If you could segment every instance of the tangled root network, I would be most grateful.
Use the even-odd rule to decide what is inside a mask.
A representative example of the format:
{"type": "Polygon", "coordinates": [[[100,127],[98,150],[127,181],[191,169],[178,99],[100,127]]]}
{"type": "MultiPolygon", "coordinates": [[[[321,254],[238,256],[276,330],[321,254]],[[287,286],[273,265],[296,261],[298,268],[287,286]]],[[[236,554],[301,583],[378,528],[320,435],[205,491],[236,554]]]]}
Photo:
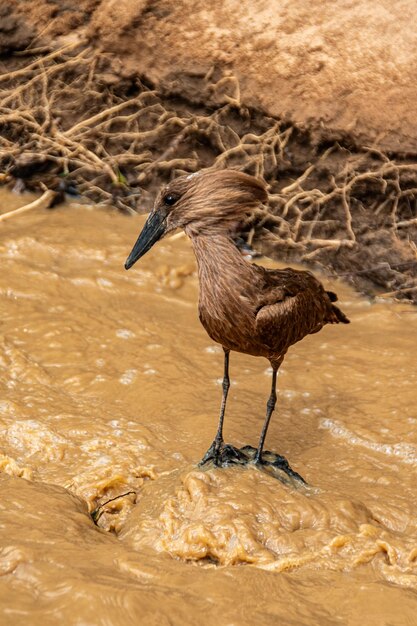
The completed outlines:
{"type": "Polygon", "coordinates": [[[394,158],[371,146],[356,147],[347,141],[316,143],[309,131],[249,109],[241,104],[238,80],[228,77],[208,87],[222,96],[222,105],[212,107],[188,102],[176,94],[161,95],[137,78],[123,79],[113,72],[113,57],[88,47],[71,44],[56,50],[32,50],[32,61],[17,52],[15,68],[0,75],[0,169],[13,179],[25,179],[28,185],[73,190],[94,201],[110,203],[128,212],[149,209],[152,195],[160,184],[179,174],[196,171],[203,167],[232,167],[263,178],[270,187],[270,203],[243,227],[242,234],[250,244],[285,259],[303,261],[334,270],[365,290],[369,284],[377,285],[381,294],[417,300],[416,272],[417,262],[417,162],[411,158],[394,158]]]}

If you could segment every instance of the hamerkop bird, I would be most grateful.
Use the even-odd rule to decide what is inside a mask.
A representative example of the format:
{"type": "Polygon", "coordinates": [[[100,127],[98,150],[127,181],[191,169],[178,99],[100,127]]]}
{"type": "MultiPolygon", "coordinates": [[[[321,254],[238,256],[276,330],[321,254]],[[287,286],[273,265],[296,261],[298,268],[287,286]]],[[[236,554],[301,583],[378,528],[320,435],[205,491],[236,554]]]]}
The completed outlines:
{"type": "Polygon", "coordinates": [[[211,461],[220,466],[236,463],[274,464],[291,475],[301,478],[289,466],[284,457],[262,451],[270,420],[275,407],[277,372],[289,347],[307,335],[318,332],[326,323],[349,323],[343,312],[332,303],[338,299],[334,293],[326,291],[318,280],[308,271],[298,271],[290,268],[270,270],[250,263],[243,257],[233,241],[231,234],[243,217],[262,203],[267,202],[268,196],[263,182],[252,176],[233,170],[206,170],[196,174],[181,176],[163,188],[125,264],[127,270],[166,234],[178,228],[183,229],[190,239],[197,259],[200,289],[199,314],[201,322],[211,338],[223,346],[224,354],[223,396],[217,433],[201,464],[211,461]],[[226,403],[229,386],[229,354],[232,350],[255,356],[262,356],[268,359],[272,368],[272,388],[267,404],[267,410],[257,449],[249,446],[239,449],[224,443],[222,431],[226,403]]]}

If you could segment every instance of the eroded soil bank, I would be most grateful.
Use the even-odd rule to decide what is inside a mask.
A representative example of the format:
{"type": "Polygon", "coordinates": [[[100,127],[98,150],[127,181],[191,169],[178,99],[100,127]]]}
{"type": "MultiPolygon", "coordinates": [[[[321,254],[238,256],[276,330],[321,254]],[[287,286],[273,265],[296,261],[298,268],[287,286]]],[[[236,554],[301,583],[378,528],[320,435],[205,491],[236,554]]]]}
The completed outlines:
{"type": "Polygon", "coordinates": [[[412,18],[415,4],[410,0],[393,3],[388,0],[380,0],[371,4],[366,0],[343,0],[335,4],[329,0],[316,5],[303,1],[261,0],[254,5],[250,0],[196,0],[175,2],[171,0],[21,0],[13,6],[2,0],[0,8],[3,12],[0,28],[0,53],[48,44],[62,36],[81,34],[105,52],[111,52],[122,61],[119,74],[143,76],[160,90],[202,104],[217,105],[232,97],[242,104],[271,116],[311,130],[318,140],[351,137],[359,145],[373,145],[380,149],[401,154],[416,151],[417,134],[416,115],[417,89],[414,79],[417,62],[417,38],[412,18]]]}
{"type": "Polygon", "coordinates": [[[314,7],[305,2],[258,2],[255,9],[248,0],[174,2],[167,0],[154,2],[122,0],[83,1],[22,0],[11,8],[9,3],[0,4],[0,113],[0,168],[10,183],[37,189],[42,185],[83,195],[128,210],[148,210],[154,189],[171,177],[208,166],[237,168],[264,177],[270,187],[269,215],[259,217],[254,230],[243,233],[258,248],[280,258],[303,261],[343,276],[363,291],[385,293],[416,301],[417,183],[416,69],[417,39],[411,15],[415,9],[411,0],[396,2],[327,2],[314,7]]]}
{"type": "MultiPolygon", "coordinates": [[[[200,469],[196,465],[214,436],[221,394],[222,354],[204,332],[197,318],[198,287],[192,250],[185,237],[164,240],[127,274],[122,266],[143,220],[110,209],[63,205],[52,211],[35,211],[2,223],[0,247],[0,421],[0,515],[0,601],[3,623],[24,624],[161,624],[272,624],[373,626],[414,624],[417,607],[417,510],[415,496],[417,457],[414,360],[417,317],[412,304],[365,300],[339,281],[325,284],[339,294],[341,306],[353,322],[349,327],[327,327],[292,348],[280,374],[278,407],[268,435],[267,447],[285,455],[311,485],[297,490],[254,468],[200,469]],[[103,503],[96,528],[88,513],[103,503]],[[135,492],[105,505],[110,498],[129,492],[135,492]]],[[[226,419],[226,438],[237,446],[257,442],[269,388],[267,361],[233,353],[231,361],[232,386],[226,419]]],[[[1,191],[1,213],[25,203],[32,197],[7,194],[1,191]]]]}

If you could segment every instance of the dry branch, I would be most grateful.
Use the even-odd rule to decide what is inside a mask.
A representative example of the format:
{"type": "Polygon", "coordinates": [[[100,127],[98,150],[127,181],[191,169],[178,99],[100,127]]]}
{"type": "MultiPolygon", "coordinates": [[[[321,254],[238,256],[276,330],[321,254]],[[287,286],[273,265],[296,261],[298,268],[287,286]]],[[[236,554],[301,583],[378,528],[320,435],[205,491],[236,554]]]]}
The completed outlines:
{"type": "Polygon", "coordinates": [[[9,219],[30,211],[37,209],[42,209],[49,208],[54,200],[56,196],[56,192],[50,190],[46,190],[41,196],[32,202],[22,207],[7,212],[0,215],[0,222],[3,222],[9,219]]]}

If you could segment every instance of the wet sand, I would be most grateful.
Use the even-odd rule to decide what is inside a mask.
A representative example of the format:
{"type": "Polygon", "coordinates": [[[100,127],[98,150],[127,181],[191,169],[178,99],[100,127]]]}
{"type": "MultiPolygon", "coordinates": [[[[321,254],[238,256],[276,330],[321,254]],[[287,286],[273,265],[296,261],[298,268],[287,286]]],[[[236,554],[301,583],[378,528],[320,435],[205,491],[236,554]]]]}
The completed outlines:
{"type": "MultiPolygon", "coordinates": [[[[370,302],[340,283],[324,282],[339,293],[341,306],[353,322],[349,327],[328,327],[291,348],[278,380],[278,406],[268,433],[267,448],[285,455],[310,486],[298,489],[254,468],[200,469],[196,465],[214,437],[221,396],[222,353],[199,324],[197,310],[198,286],[192,249],[184,236],[162,242],[128,273],[122,266],[143,221],[111,210],[73,205],[25,214],[0,224],[0,471],[0,624],[187,624],[384,625],[417,623],[417,507],[414,496],[417,464],[415,343],[417,326],[417,310],[406,303],[370,302]],[[89,514],[102,504],[95,527],[89,514]],[[105,505],[107,500],[128,492],[135,492],[105,505]]],[[[257,443],[270,385],[267,360],[231,354],[231,385],[225,427],[226,440],[238,446],[257,443]]],[[[13,195],[0,189],[0,213],[23,204],[32,197],[13,195]]]]}

